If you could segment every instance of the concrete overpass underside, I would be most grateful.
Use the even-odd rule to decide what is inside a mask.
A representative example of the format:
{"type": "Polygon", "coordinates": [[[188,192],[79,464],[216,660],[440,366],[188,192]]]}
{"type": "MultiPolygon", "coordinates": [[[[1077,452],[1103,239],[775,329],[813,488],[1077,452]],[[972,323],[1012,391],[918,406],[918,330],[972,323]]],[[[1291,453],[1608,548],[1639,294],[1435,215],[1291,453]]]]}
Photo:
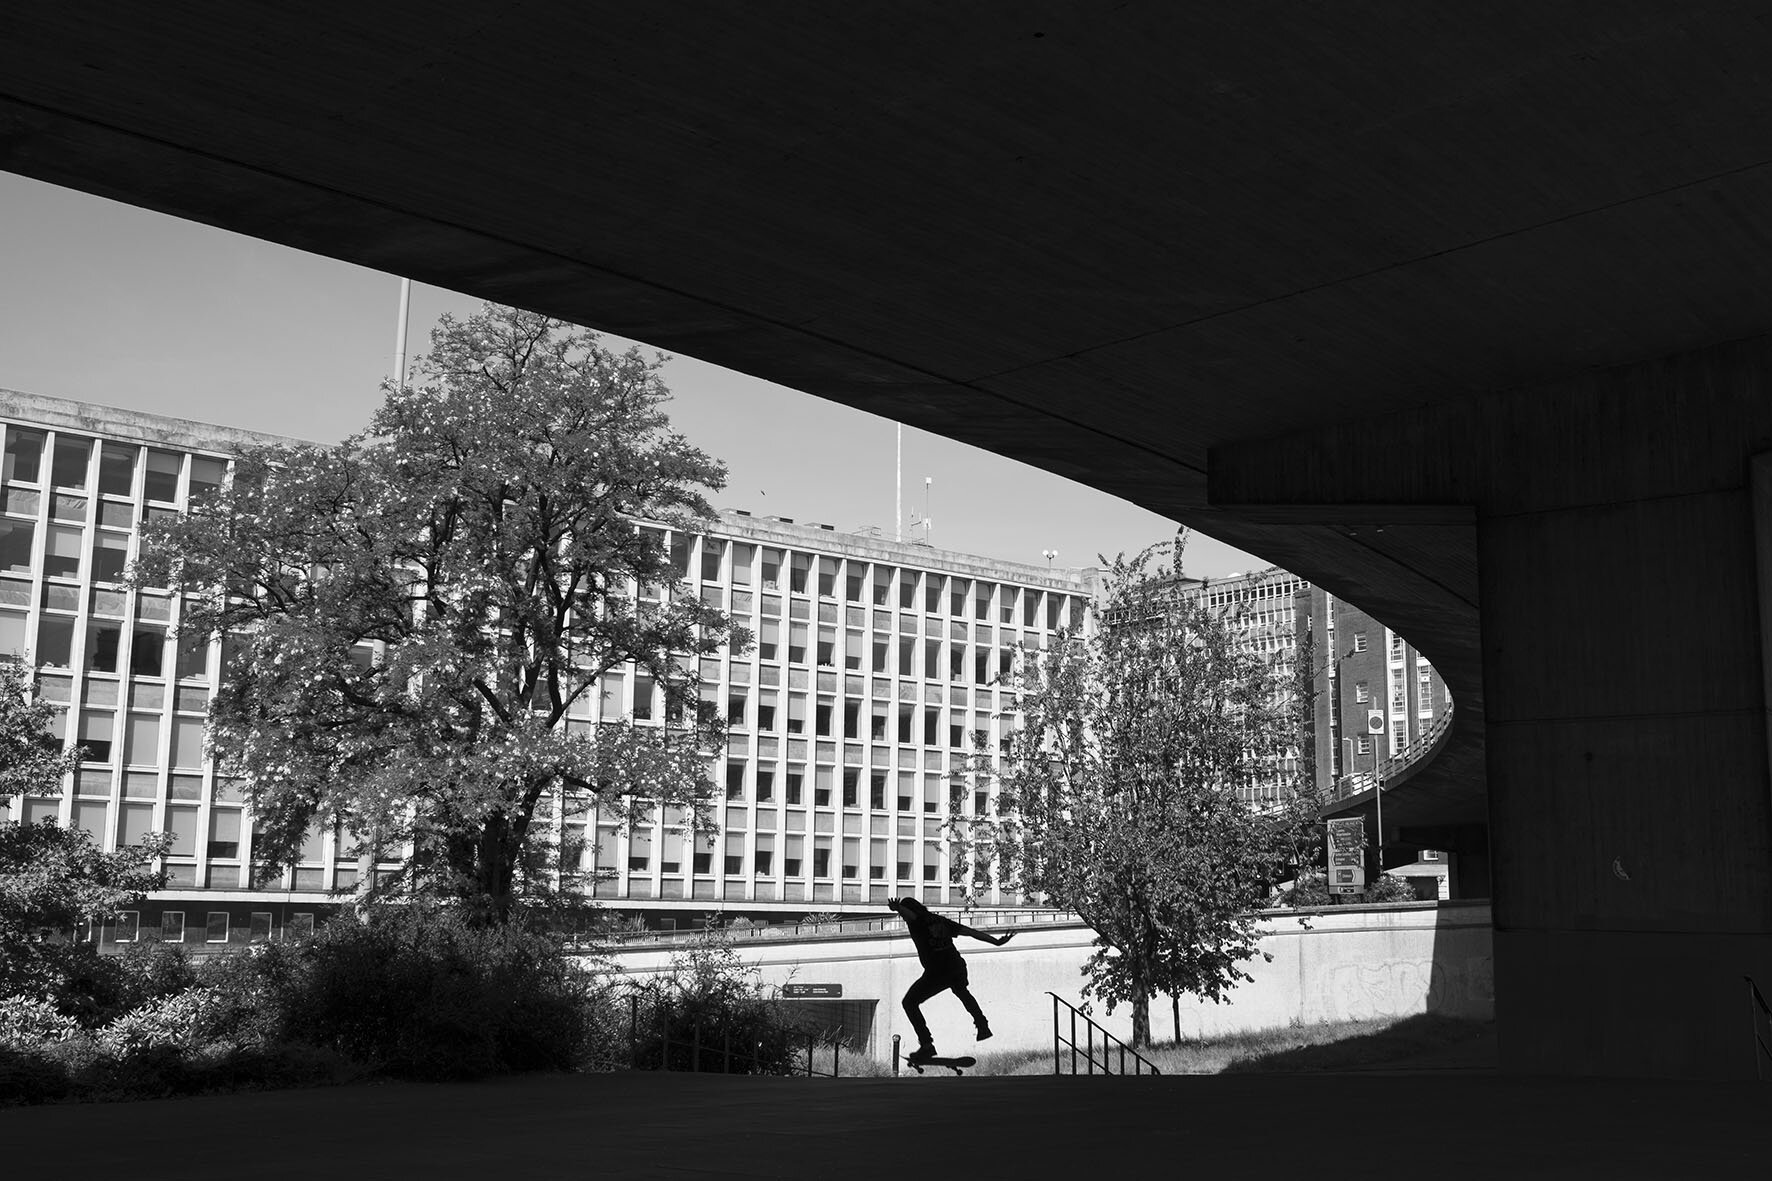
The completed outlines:
{"type": "Polygon", "coordinates": [[[1509,1070],[1720,1075],[1752,1069],[1740,975],[1772,980],[1772,822],[1765,676],[1772,523],[1772,36],[1759,5],[1416,3],[1072,6],[584,4],[517,9],[394,2],[317,11],[171,1],[156,5],[35,5],[0,14],[0,165],[12,171],[597,326],[975,443],[1115,493],[1298,571],[1400,628],[1442,669],[1458,700],[1458,725],[1440,761],[1386,798],[1386,825],[1491,824],[1501,1053],[1509,1070]]]}

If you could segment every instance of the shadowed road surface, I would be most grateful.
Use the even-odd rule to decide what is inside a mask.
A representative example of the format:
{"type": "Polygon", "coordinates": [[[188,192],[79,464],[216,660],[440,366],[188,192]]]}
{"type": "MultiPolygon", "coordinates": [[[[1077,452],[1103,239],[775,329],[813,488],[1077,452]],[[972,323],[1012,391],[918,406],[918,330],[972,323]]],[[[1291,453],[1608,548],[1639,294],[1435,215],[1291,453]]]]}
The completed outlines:
{"type": "Polygon", "coordinates": [[[914,1176],[931,1167],[950,1177],[1110,1176],[1157,1167],[1187,1175],[1363,1177],[1428,1168],[1436,1178],[1760,1177],[1769,1160],[1764,1137],[1772,1111],[1772,1085],[1605,1079],[1590,1081],[1423,1074],[1289,1075],[1123,1079],[1030,1077],[816,1080],[644,1074],[520,1078],[476,1085],[393,1085],[0,1111],[0,1139],[9,1173],[84,1179],[310,1178],[325,1174],[381,1178],[762,1177],[859,1179],[914,1176]]]}

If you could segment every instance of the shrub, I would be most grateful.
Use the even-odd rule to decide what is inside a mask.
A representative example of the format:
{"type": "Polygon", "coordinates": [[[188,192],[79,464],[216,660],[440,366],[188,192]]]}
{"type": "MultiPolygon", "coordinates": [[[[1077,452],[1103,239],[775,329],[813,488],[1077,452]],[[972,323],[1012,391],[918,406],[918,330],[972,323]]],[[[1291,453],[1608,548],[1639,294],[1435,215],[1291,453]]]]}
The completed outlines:
{"type": "Polygon", "coordinates": [[[512,925],[474,927],[449,910],[391,909],[373,912],[367,923],[332,922],[301,953],[300,974],[282,994],[284,1031],[299,1030],[311,1040],[394,1077],[437,1080],[471,1078],[499,1072],[572,1068],[586,1060],[598,1029],[593,980],[550,939],[512,925]]]}
{"type": "Polygon", "coordinates": [[[808,1039],[808,1032],[782,1021],[776,1009],[774,993],[760,982],[756,968],[744,963],[726,932],[713,927],[697,936],[672,958],[670,971],[638,990],[632,1009],[632,1065],[644,1069],[669,1069],[762,1074],[795,1073],[808,1039]]]}
{"type": "Polygon", "coordinates": [[[186,1053],[210,1044],[225,1032],[218,995],[213,988],[194,987],[181,992],[157,998],[109,1022],[96,1032],[93,1042],[101,1054],[121,1059],[168,1051],[186,1053]]]}
{"type": "Polygon", "coordinates": [[[33,1052],[55,1043],[66,1041],[80,1032],[80,1027],[74,1019],[58,1011],[52,1003],[43,999],[13,995],[0,998],[0,1048],[17,1052],[33,1052]]]}

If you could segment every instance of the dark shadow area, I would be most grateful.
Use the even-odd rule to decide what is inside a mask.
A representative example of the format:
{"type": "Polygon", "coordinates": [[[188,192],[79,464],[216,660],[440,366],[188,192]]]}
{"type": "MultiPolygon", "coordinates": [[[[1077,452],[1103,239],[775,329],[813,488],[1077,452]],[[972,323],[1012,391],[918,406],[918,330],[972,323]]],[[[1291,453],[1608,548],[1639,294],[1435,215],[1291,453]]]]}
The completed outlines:
{"type": "Polygon", "coordinates": [[[1498,1066],[1495,1021],[1427,1013],[1405,1018],[1383,1029],[1337,1041],[1257,1055],[1228,1064],[1222,1074],[1328,1072],[1359,1070],[1431,1070],[1492,1071],[1498,1066]]]}

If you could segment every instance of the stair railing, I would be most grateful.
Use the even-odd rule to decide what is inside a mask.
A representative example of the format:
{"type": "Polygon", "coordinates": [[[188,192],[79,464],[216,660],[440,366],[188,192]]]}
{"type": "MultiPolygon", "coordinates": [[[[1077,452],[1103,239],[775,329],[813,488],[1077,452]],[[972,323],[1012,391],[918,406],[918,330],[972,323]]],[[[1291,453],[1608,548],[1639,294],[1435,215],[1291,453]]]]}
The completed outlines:
{"type": "Polygon", "coordinates": [[[1768,1063],[1772,1063],[1772,1007],[1758,988],[1752,976],[1743,976],[1749,988],[1750,1013],[1754,1038],[1754,1053],[1757,1077],[1762,1081],[1766,1081],[1768,1063]]]}
{"type": "Polygon", "coordinates": [[[1079,1054],[1084,1058],[1087,1074],[1122,1075],[1161,1074],[1160,1069],[1135,1049],[1127,1045],[1074,1006],[1054,993],[1048,992],[1053,1000],[1053,1031],[1054,1075],[1062,1074],[1063,1047],[1069,1046],[1070,1074],[1077,1075],[1079,1054]],[[1069,1037],[1064,1036],[1060,1006],[1069,1014],[1069,1037]],[[1079,1043],[1078,1017],[1086,1024],[1082,1034],[1086,1041],[1079,1043]],[[1114,1052],[1117,1048],[1118,1069],[1115,1069],[1114,1052]],[[1095,1055],[1099,1042],[1100,1058],[1095,1055]],[[1128,1055],[1133,1060],[1128,1070],[1128,1055]]]}

